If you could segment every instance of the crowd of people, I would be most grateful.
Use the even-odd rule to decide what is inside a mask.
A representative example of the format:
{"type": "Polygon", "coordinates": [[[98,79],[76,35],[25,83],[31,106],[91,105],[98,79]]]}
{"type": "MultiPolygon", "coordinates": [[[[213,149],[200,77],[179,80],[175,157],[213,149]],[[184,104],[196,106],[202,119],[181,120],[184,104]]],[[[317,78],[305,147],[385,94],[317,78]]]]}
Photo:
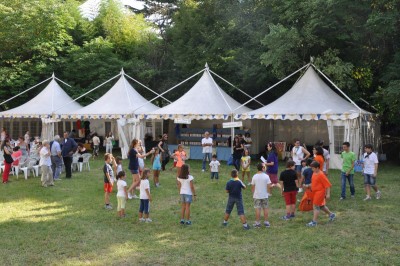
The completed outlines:
{"type": "MultiPolygon", "coordinates": [[[[261,211],[263,211],[264,219],[263,225],[269,228],[268,211],[269,207],[268,198],[272,195],[272,191],[275,187],[283,197],[286,205],[286,214],[280,218],[286,221],[296,218],[297,193],[304,192],[303,200],[312,201],[313,218],[306,226],[313,227],[317,225],[319,215],[321,210],[328,215],[329,221],[333,221],[337,216],[326,207],[326,201],[331,198],[331,183],[328,178],[329,164],[329,152],[323,148],[323,141],[318,141],[313,148],[312,154],[301,144],[300,140],[295,140],[291,153],[291,157],[286,163],[286,169],[280,172],[278,178],[278,152],[273,142],[267,144],[268,155],[266,160],[257,164],[256,173],[251,177],[250,173],[251,161],[249,150],[242,144],[240,136],[235,136],[233,145],[234,167],[225,188],[229,196],[222,225],[227,225],[231,213],[235,205],[244,229],[251,228],[245,217],[242,190],[250,186],[253,194],[256,221],[253,226],[257,228],[262,226],[260,221],[261,211]],[[238,177],[241,170],[241,179],[238,177]],[[244,183],[247,177],[247,185],[244,183]]],[[[191,225],[190,214],[190,205],[197,195],[194,184],[194,178],[190,173],[190,168],[185,162],[187,156],[183,145],[179,145],[176,151],[170,153],[168,149],[168,137],[165,133],[156,147],[145,153],[142,143],[136,139],[132,141],[128,155],[129,165],[128,169],[132,175],[132,183],[128,190],[126,180],[126,173],[121,169],[116,171],[117,182],[118,216],[125,217],[126,199],[140,198],[139,221],[150,222],[149,213],[151,198],[149,178],[152,170],[154,183],[156,187],[160,186],[159,176],[171,157],[175,160],[177,171],[176,175],[178,188],[180,193],[181,211],[180,224],[191,225]],[[151,168],[145,168],[144,162],[140,163],[146,157],[151,155],[151,168]],[[134,194],[136,186],[140,188],[139,197],[134,194]]],[[[363,155],[366,198],[363,200],[371,200],[370,186],[376,191],[376,198],[380,199],[381,193],[376,185],[378,162],[376,154],[372,150],[372,145],[367,144],[363,155]]],[[[344,142],[341,157],[343,161],[343,166],[341,172],[341,184],[342,192],[340,200],[346,199],[346,180],[350,185],[350,193],[353,198],[355,193],[353,178],[354,174],[355,154],[349,150],[350,143],[344,142]]],[[[202,142],[203,150],[202,172],[210,170],[210,179],[218,181],[220,177],[219,173],[220,163],[212,152],[213,141],[208,132],[205,132],[202,142]]],[[[104,176],[105,190],[105,209],[112,209],[109,198],[114,181],[114,175],[111,165],[118,169],[112,154],[106,153],[105,158],[104,176]]]]}
{"type": "MultiPolygon", "coordinates": [[[[264,220],[263,225],[269,228],[268,212],[269,206],[268,199],[272,194],[273,189],[277,189],[284,199],[286,206],[286,212],[282,219],[289,220],[295,218],[296,207],[298,203],[297,194],[304,192],[303,200],[313,203],[313,219],[306,225],[312,227],[317,225],[319,214],[321,210],[328,215],[330,222],[336,218],[336,214],[330,211],[325,202],[331,198],[330,190],[331,186],[328,176],[330,156],[328,151],[323,146],[323,141],[319,141],[313,146],[312,155],[298,139],[294,140],[290,158],[286,163],[286,168],[278,174],[278,153],[274,143],[267,142],[267,156],[256,167],[256,173],[251,177],[251,158],[249,148],[241,136],[235,136],[233,143],[233,169],[225,188],[229,195],[223,222],[225,227],[235,204],[244,229],[249,229],[244,212],[242,190],[250,186],[253,194],[256,220],[253,227],[261,227],[260,217],[263,210],[264,220]]],[[[196,197],[194,178],[190,173],[190,167],[186,164],[187,156],[183,145],[179,144],[176,150],[170,152],[168,146],[168,134],[160,136],[158,144],[146,153],[141,141],[133,139],[128,154],[129,164],[128,169],[132,176],[132,184],[128,187],[126,180],[126,174],[122,166],[122,158],[112,156],[112,149],[108,145],[114,140],[111,133],[105,138],[106,152],[104,156],[104,200],[106,209],[112,209],[110,198],[115,182],[117,186],[118,216],[125,217],[126,200],[135,198],[140,199],[139,221],[151,222],[149,215],[151,198],[149,177],[153,176],[154,187],[160,187],[160,173],[165,170],[171,157],[174,161],[176,171],[177,185],[180,192],[181,210],[181,224],[191,225],[190,214],[190,205],[196,197]],[[146,169],[144,159],[151,155],[151,167],[146,169]],[[141,192],[136,196],[136,188],[141,192]]],[[[42,173],[41,182],[43,187],[54,186],[54,181],[60,180],[62,166],[65,167],[66,178],[72,178],[72,158],[74,154],[80,156],[87,152],[84,144],[76,143],[69,132],[64,132],[62,140],[57,134],[52,141],[45,140],[41,141],[37,136],[31,142],[29,131],[22,137],[12,143],[4,127],[1,134],[1,151],[4,158],[2,180],[4,185],[9,182],[9,175],[13,166],[23,166],[26,162],[34,160],[34,165],[39,165],[42,173]]],[[[364,153],[362,157],[364,181],[366,196],[365,201],[371,200],[371,186],[375,193],[376,200],[381,197],[381,193],[377,186],[376,181],[378,168],[378,158],[371,145],[367,143],[364,147],[364,153]]],[[[355,154],[351,151],[349,142],[344,142],[342,146],[341,192],[340,200],[346,200],[346,186],[348,181],[350,188],[350,198],[355,196],[354,178],[355,154]]],[[[201,142],[203,149],[202,172],[209,171],[211,180],[219,181],[220,177],[219,173],[221,164],[212,150],[214,143],[208,131],[204,133],[204,137],[201,142]]],[[[99,139],[96,134],[93,138],[94,150],[94,155],[98,156],[99,139]]]]}

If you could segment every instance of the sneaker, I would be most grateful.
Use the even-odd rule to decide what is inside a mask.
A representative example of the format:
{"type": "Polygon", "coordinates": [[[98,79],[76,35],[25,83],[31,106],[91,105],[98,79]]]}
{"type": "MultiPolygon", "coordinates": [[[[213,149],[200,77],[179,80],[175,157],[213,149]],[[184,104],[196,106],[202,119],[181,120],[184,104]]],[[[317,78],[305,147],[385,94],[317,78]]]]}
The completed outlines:
{"type": "Polygon", "coordinates": [[[139,222],[145,222],[147,220],[144,218],[139,218],[139,222]]]}
{"type": "Polygon", "coordinates": [[[205,172],[205,169],[202,169],[202,172],[205,172]]]}
{"type": "Polygon", "coordinates": [[[268,193],[268,197],[272,197],[272,194],[270,193],[268,193]]]}
{"type": "Polygon", "coordinates": [[[329,216],[329,221],[334,221],[336,217],[336,214],[335,213],[331,213],[329,216]]]}
{"type": "Polygon", "coordinates": [[[251,186],[251,185],[250,181],[247,185],[247,186],[251,186]]]}
{"type": "Polygon", "coordinates": [[[55,181],[61,181],[61,179],[60,178],[56,178],[56,179],[53,180],[55,181]]]}
{"type": "MultiPolygon", "coordinates": [[[[136,194],[132,196],[132,198],[137,199],[139,199],[139,195],[138,197],[136,194]]],[[[128,197],[129,197],[129,196],[128,195],[128,197]]]]}
{"type": "Polygon", "coordinates": [[[313,227],[317,226],[317,222],[313,221],[310,222],[305,225],[308,227],[313,227]]]}
{"type": "Polygon", "coordinates": [[[355,195],[351,195],[352,200],[354,197],[355,199],[355,195]]]}
{"type": "Polygon", "coordinates": [[[340,201],[345,200],[345,197],[340,197],[339,201],[340,199],[340,201]]]}
{"type": "Polygon", "coordinates": [[[148,223],[152,222],[152,219],[148,218],[144,220],[146,221],[144,222],[148,223]]]}
{"type": "Polygon", "coordinates": [[[367,195],[364,199],[364,201],[372,200],[371,199],[371,197],[367,195]]]}
{"type": "Polygon", "coordinates": [[[112,210],[113,209],[111,205],[105,205],[105,209],[110,210],[112,210]]]}
{"type": "Polygon", "coordinates": [[[129,191],[128,193],[128,199],[132,199],[133,198],[131,193],[129,191]]]}
{"type": "Polygon", "coordinates": [[[251,229],[249,225],[245,226],[243,226],[244,231],[245,230],[247,230],[251,229]]]}
{"type": "Polygon", "coordinates": [[[187,220],[185,224],[188,225],[192,225],[192,223],[189,219],[188,222],[187,220]]]}
{"type": "Polygon", "coordinates": [[[270,223],[268,221],[264,221],[264,226],[268,228],[270,227],[270,223]]]}
{"type": "Polygon", "coordinates": [[[303,188],[299,188],[298,191],[298,193],[302,193],[303,192],[303,188]]]}
{"type": "Polygon", "coordinates": [[[281,217],[281,219],[287,221],[291,219],[290,214],[289,216],[285,215],[286,216],[281,217]]]}
{"type": "Polygon", "coordinates": [[[184,225],[185,223],[185,221],[184,220],[180,220],[180,224],[184,225]]]}
{"type": "Polygon", "coordinates": [[[295,218],[295,214],[291,214],[290,216],[291,220],[293,218],[295,218]]]}
{"type": "Polygon", "coordinates": [[[380,199],[381,197],[381,193],[382,192],[378,191],[376,193],[376,199],[380,199]]]}
{"type": "Polygon", "coordinates": [[[259,223],[254,223],[253,226],[255,228],[261,228],[261,224],[259,223]]]}

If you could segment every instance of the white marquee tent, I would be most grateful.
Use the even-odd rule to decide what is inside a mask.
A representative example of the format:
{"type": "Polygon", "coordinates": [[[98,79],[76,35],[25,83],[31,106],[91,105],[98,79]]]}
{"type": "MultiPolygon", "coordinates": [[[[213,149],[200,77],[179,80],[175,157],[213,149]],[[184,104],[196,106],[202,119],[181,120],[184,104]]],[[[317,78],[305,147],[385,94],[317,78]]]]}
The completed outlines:
{"type": "Polygon", "coordinates": [[[202,76],[198,81],[191,89],[178,99],[172,103],[164,107],[152,112],[147,115],[141,115],[140,117],[148,119],[188,119],[192,120],[211,119],[227,119],[234,116],[236,114],[240,114],[244,112],[249,112],[251,109],[241,105],[241,104],[228,95],[225,91],[220,88],[211,75],[207,65],[206,68],[199,73],[203,72],[202,76]]]}
{"type": "MultiPolygon", "coordinates": [[[[1,112],[0,113],[0,117],[4,119],[42,119],[42,133],[41,135],[43,139],[52,139],[54,135],[54,122],[57,122],[51,117],[67,112],[71,112],[82,107],[79,103],[73,101],[71,97],[60,87],[56,80],[57,79],[53,73],[52,77],[46,80],[51,79],[50,83],[35,97],[27,102],[18,107],[1,112]],[[58,107],[62,106],[62,108],[58,107]]],[[[37,85],[23,92],[24,93],[36,87],[37,85]]]]}
{"type": "MultiPolygon", "coordinates": [[[[121,73],[110,80],[120,76],[117,82],[102,96],[94,102],[82,108],[66,113],[57,116],[58,119],[85,119],[92,120],[96,119],[117,121],[116,126],[118,131],[122,156],[125,157],[129,149],[129,142],[134,138],[143,138],[143,134],[144,126],[142,121],[130,118],[130,114],[134,113],[138,114],[149,113],[158,109],[159,108],[147,100],[133,88],[125,77],[126,75],[122,69],[121,73]]],[[[101,85],[80,96],[76,100],[91,92],[106,83],[106,82],[101,85]]]]}
{"type": "MultiPolygon", "coordinates": [[[[376,145],[380,133],[376,130],[378,122],[375,115],[360,108],[338,88],[332,82],[332,84],[346,99],[340,96],[331,89],[319,76],[314,65],[309,65],[303,76],[293,85],[291,89],[278,99],[270,104],[256,110],[236,115],[236,119],[266,119],[272,121],[272,128],[283,135],[284,131],[297,130],[302,130],[307,133],[304,134],[315,135],[315,127],[308,126],[319,122],[320,126],[319,130],[321,135],[326,130],[329,140],[329,144],[331,160],[330,161],[330,167],[334,169],[341,168],[341,161],[340,157],[341,145],[344,141],[350,141],[352,149],[358,156],[363,145],[369,142],[376,145]],[[326,121],[326,125],[325,129],[321,129],[324,125],[322,121],[326,121]]],[[[321,139],[321,136],[317,136],[313,144],[317,139],[321,139]]],[[[326,78],[327,78],[322,72],[318,72],[326,78]]]]}

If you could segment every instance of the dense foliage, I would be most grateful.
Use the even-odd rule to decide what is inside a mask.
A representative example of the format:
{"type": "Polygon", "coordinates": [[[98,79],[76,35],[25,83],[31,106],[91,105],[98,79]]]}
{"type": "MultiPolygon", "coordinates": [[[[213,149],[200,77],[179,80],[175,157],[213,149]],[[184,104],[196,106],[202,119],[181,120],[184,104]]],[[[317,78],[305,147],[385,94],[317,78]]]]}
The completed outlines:
{"type": "MultiPolygon", "coordinates": [[[[386,123],[400,124],[400,71],[400,2],[396,0],[353,1],[349,0],[315,0],[311,1],[293,0],[282,1],[278,0],[265,1],[257,0],[174,0],[154,2],[148,0],[149,7],[139,13],[123,12],[114,1],[105,1],[97,18],[91,22],[82,18],[77,8],[81,1],[38,0],[34,1],[0,0],[0,99],[6,99],[50,76],[53,71],[62,79],[73,85],[73,89],[65,89],[74,97],[116,75],[123,66],[127,73],[154,89],[161,92],[202,69],[207,61],[214,71],[251,95],[255,95],[307,63],[311,60],[362,107],[380,113],[386,123]],[[152,16],[158,18],[157,25],[145,19],[152,16]],[[368,107],[363,100],[372,105],[368,107]]],[[[267,104],[279,96],[292,84],[288,82],[264,96],[261,100],[267,104]]],[[[1,108],[15,107],[36,93],[34,89],[30,94],[20,98],[1,108]]],[[[181,90],[167,96],[173,100],[180,96],[181,90]]],[[[233,96],[248,100],[236,91],[230,91],[233,96]]],[[[103,92],[99,91],[90,96],[95,99],[103,92]]],[[[252,108],[259,108],[258,104],[252,103],[252,108]]],[[[84,104],[91,101],[84,97],[84,104]]]]}

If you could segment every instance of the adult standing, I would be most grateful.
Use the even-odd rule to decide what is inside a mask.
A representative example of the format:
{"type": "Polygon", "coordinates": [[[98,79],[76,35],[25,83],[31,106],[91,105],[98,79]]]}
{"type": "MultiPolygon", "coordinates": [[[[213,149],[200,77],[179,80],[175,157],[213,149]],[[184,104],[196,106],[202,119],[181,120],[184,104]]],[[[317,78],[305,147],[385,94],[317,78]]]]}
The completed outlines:
{"type": "Polygon", "coordinates": [[[54,180],[57,181],[61,180],[60,177],[61,172],[62,168],[62,162],[61,147],[59,142],[60,140],[60,136],[55,134],[54,139],[50,144],[51,158],[53,177],[54,180]]]}
{"type": "Polygon", "coordinates": [[[27,147],[30,147],[30,136],[29,131],[26,131],[25,136],[24,134],[24,139],[25,143],[29,146],[27,147]]]}
{"type": "Polygon", "coordinates": [[[268,154],[266,163],[265,164],[267,167],[266,172],[269,177],[271,182],[271,186],[269,187],[268,188],[268,192],[270,196],[271,194],[271,190],[273,187],[277,187],[281,190],[282,189],[279,183],[278,176],[277,177],[278,171],[278,153],[275,144],[271,142],[270,141],[267,145],[268,154]]]}
{"type": "Polygon", "coordinates": [[[325,161],[324,162],[323,167],[323,171],[328,178],[329,165],[330,161],[330,154],[328,150],[324,148],[323,147],[324,141],[322,140],[318,140],[315,145],[316,146],[320,146],[323,150],[323,156],[325,161]]]}
{"type": "Polygon", "coordinates": [[[2,179],[3,184],[5,184],[9,182],[9,175],[13,161],[12,156],[13,150],[11,146],[10,141],[8,138],[5,138],[1,145],[1,149],[3,153],[4,161],[5,168],[4,169],[2,179]]]}
{"type": "Polygon", "coordinates": [[[28,157],[29,153],[29,149],[28,145],[25,141],[23,137],[19,137],[19,141],[18,146],[19,146],[22,153],[23,158],[24,157],[28,157]]]}
{"type": "Polygon", "coordinates": [[[63,159],[65,167],[66,173],[66,178],[71,178],[72,176],[72,167],[71,169],[72,161],[72,157],[77,148],[77,144],[74,140],[74,139],[68,137],[68,131],[64,132],[64,139],[61,152],[63,159]]]}
{"type": "Polygon", "coordinates": [[[112,132],[109,132],[105,139],[106,153],[108,153],[112,154],[113,144],[114,138],[112,132]]]}
{"type": "Polygon", "coordinates": [[[203,158],[202,167],[202,171],[203,173],[206,169],[206,162],[208,157],[208,161],[211,162],[212,150],[213,143],[213,139],[209,136],[209,132],[207,130],[204,134],[204,138],[202,138],[201,142],[203,149],[202,147],[203,158]]]}
{"type": "Polygon", "coordinates": [[[52,165],[51,161],[51,157],[50,146],[49,141],[45,140],[42,143],[42,147],[39,153],[40,153],[40,158],[39,165],[41,168],[42,173],[41,182],[43,187],[54,186],[52,169],[51,166],[52,165]]]}
{"type": "Polygon", "coordinates": [[[135,198],[139,198],[139,197],[135,195],[135,188],[140,185],[139,170],[139,162],[138,158],[144,158],[155,151],[153,149],[149,152],[146,154],[140,154],[138,151],[141,147],[138,140],[137,139],[133,139],[131,143],[130,149],[128,153],[129,164],[128,168],[130,171],[132,175],[133,181],[131,185],[128,190],[128,198],[130,199],[135,198]]]}
{"type": "Polygon", "coordinates": [[[237,136],[235,136],[233,146],[233,157],[234,165],[237,171],[239,171],[240,167],[240,161],[244,151],[244,147],[239,137],[237,136]]]}
{"type": "Polygon", "coordinates": [[[159,143],[158,144],[158,148],[160,149],[161,153],[162,164],[161,167],[164,172],[165,168],[165,167],[169,161],[170,156],[168,146],[168,135],[165,133],[164,133],[159,143]]]}
{"type": "Polygon", "coordinates": [[[6,139],[7,133],[5,128],[3,126],[0,136],[1,143],[2,142],[6,139]]]}
{"type": "Polygon", "coordinates": [[[351,196],[353,199],[355,195],[354,176],[354,165],[356,158],[355,153],[351,151],[350,150],[350,143],[348,142],[344,142],[342,146],[343,152],[341,153],[341,157],[343,160],[342,168],[341,173],[341,195],[340,200],[344,200],[346,197],[346,179],[348,180],[350,188],[351,196]]]}
{"type": "MultiPolygon", "coordinates": [[[[292,149],[292,158],[295,163],[295,170],[297,174],[297,180],[300,180],[301,178],[301,171],[302,167],[301,162],[303,160],[305,160],[310,157],[310,153],[307,150],[307,149],[301,146],[300,145],[300,141],[299,139],[295,139],[294,143],[294,147],[292,149]]],[[[300,187],[299,192],[302,192],[302,188],[301,189],[300,187]]]]}
{"type": "Polygon", "coordinates": [[[98,138],[97,133],[95,133],[92,139],[93,145],[93,158],[98,157],[98,156],[100,141],[99,136],[98,138]]]}

